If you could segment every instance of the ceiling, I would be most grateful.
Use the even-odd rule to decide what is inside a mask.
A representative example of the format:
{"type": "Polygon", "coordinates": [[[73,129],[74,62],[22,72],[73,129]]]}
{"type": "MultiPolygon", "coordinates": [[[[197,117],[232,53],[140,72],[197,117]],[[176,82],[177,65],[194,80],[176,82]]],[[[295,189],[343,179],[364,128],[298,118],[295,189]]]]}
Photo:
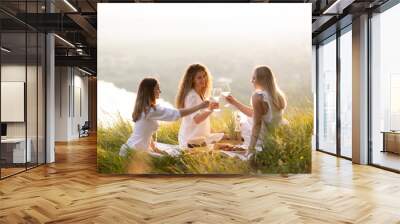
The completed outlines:
{"type": "MultiPolygon", "coordinates": [[[[47,8],[45,0],[1,0],[0,5],[0,18],[1,30],[5,33],[17,33],[23,31],[27,28],[32,31],[47,32],[55,32],[58,36],[55,41],[56,45],[56,65],[80,66],[96,74],[97,36],[97,3],[127,3],[150,2],[164,3],[177,2],[185,2],[179,1],[157,0],[153,1],[147,0],[47,0],[47,8]]],[[[388,0],[263,0],[243,1],[239,0],[227,1],[204,0],[200,1],[192,1],[186,2],[224,2],[243,3],[247,2],[258,3],[312,3],[313,42],[317,42],[334,32],[336,28],[334,27],[338,20],[346,21],[345,16],[351,24],[351,17],[385,3],[388,0]]],[[[7,34],[7,38],[11,37],[13,34],[7,34]]],[[[342,26],[346,25],[345,21],[342,26]]]]}

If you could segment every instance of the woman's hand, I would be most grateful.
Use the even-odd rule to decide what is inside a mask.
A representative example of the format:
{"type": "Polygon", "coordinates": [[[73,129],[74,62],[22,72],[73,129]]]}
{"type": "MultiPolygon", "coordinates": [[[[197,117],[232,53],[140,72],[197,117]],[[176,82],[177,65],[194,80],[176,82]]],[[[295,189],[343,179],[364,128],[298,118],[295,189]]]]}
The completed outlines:
{"type": "Polygon", "coordinates": [[[198,111],[199,110],[204,109],[209,107],[210,103],[209,99],[202,102],[203,103],[198,104],[195,106],[187,108],[180,108],[179,110],[181,117],[184,117],[198,111]]]}
{"type": "Polygon", "coordinates": [[[212,115],[213,109],[218,108],[218,103],[212,102],[208,101],[210,100],[206,100],[201,104],[199,105],[203,106],[199,109],[202,109],[206,108],[208,109],[204,111],[195,115],[193,118],[194,122],[197,124],[203,122],[211,113],[212,115]]]}
{"type": "Polygon", "coordinates": [[[247,116],[250,117],[254,116],[253,115],[253,109],[250,107],[245,105],[238,100],[234,97],[231,95],[229,95],[225,97],[226,101],[231,104],[235,107],[241,112],[247,116]]]}
{"type": "Polygon", "coordinates": [[[209,110],[212,111],[215,109],[218,109],[219,107],[219,103],[217,102],[211,102],[208,107],[209,110]]]}
{"type": "Polygon", "coordinates": [[[208,100],[204,100],[200,105],[200,109],[204,109],[209,107],[210,105],[210,101],[208,100]]]}
{"type": "Polygon", "coordinates": [[[234,104],[236,103],[234,102],[237,102],[236,98],[231,95],[227,95],[229,96],[225,97],[226,101],[229,103],[233,105],[234,104]]]}

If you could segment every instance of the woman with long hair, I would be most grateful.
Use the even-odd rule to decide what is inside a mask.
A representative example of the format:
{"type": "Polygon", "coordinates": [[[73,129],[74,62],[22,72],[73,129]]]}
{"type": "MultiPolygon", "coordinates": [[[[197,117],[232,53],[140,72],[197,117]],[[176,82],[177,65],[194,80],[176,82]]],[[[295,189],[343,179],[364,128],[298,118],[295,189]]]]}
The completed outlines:
{"type": "MultiPolygon", "coordinates": [[[[176,99],[176,107],[181,109],[188,108],[201,103],[205,101],[210,95],[211,82],[212,82],[210,73],[206,67],[200,64],[192,64],[187,69],[181,80],[176,99]]],[[[211,130],[209,118],[213,111],[213,110],[218,108],[218,103],[212,103],[208,110],[202,110],[184,118],[183,117],[178,137],[180,147],[185,148],[191,147],[190,142],[195,139],[201,138],[205,138],[210,135],[211,130]]]]}
{"type": "Polygon", "coordinates": [[[209,107],[209,101],[205,100],[198,104],[182,109],[169,108],[156,103],[156,101],[160,96],[160,86],[158,80],[154,78],[145,78],[140,82],[138,90],[132,118],[135,123],[133,132],[125,144],[123,144],[120,150],[120,155],[123,156],[127,153],[127,150],[146,150],[150,152],[160,152],[155,146],[152,136],[159,126],[158,121],[174,121],[191,114],[201,109],[209,107]]]}
{"type": "Polygon", "coordinates": [[[285,94],[280,89],[276,81],[276,79],[270,68],[266,66],[259,66],[254,69],[251,81],[254,87],[254,91],[251,97],[251,102],[250,106],[245,105],[232,96],[227,96],[226,100],[247,116],[248,118],[252,118],[251,120],[247,119],[247,124],[242,125],[241,132],[245,141],[244,145],[246,145],[250,151],[254,151],[256,146],[261,146],[262,140],[266,133],[266,127],[269,125],[278,125],[287,122],[287,121],[283,119],[283,114],[287,104],[285,94]]]}

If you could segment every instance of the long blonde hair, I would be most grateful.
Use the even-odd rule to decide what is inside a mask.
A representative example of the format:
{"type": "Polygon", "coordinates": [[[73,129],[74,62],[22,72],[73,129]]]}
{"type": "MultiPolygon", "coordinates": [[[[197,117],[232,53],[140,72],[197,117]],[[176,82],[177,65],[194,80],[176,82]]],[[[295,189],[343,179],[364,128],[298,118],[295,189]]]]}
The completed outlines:
{"type": "Polygon", "coordinates": [[[287,106],[287,102],[285,94],[281,91],[276,81],[276,79],[270,68],[266,66],[260,66],[255,69],[255,81],[264,88],[269,94],[271,96],[272,102],[276,109],[280,110],[284,110],[287,106]]]}
{"type": "Polygon", "coordinates": [[[203,100],[209,96],[210,88],[212,80],[207,68],[204,66],[200,64],[191,64],[187,69],[185,73],[180,82],[178,92],[176,99],[176,107],[179,108],[184,108],[185,106],[184,104],[185,98],[190,91],[194,88],[194,83],[195,77],[198,72],[205,72],[207,78],[206,87],[201,90],[200,96],[203,100]]]}
{"type": "Polygon", "coordinates": [[[140,82],[138,90],[135,104],[134,109],[132,116],[134,122],[138,121],[140,118],[143,112],[147,114],[150,109],[151,108],[155,108],[156,102],[155,89],[156,87],[159,83],[157,79],[153,78],[145,78],[140,82]]]}

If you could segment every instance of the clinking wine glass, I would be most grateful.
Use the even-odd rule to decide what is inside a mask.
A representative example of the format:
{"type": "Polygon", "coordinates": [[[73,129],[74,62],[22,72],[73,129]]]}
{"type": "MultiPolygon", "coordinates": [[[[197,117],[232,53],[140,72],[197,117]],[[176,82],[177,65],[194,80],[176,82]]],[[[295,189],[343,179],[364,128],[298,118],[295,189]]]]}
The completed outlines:
{"type": "MultiPolygon", "coordinates": [[[[214,102],[219,103],[219,99],[220,99],[222,93],[222,89],[220,88],[214,88],[212,91],[211,101],[214,102]]],[[[219,112],[220,111],[219,107],[218,109],[214,109],[215,112],[219,112]]]]}
{"type": "MultiPolygon", "coordinates": [[[[231,89],[229,83],[226,83],[222,85],[222,94],[224,97],[228,97],[231,93],[231,89]]],[[[223,105],[226,107],[228,107],[231,105],[227,103],[228,104],[223,105]]]]}

